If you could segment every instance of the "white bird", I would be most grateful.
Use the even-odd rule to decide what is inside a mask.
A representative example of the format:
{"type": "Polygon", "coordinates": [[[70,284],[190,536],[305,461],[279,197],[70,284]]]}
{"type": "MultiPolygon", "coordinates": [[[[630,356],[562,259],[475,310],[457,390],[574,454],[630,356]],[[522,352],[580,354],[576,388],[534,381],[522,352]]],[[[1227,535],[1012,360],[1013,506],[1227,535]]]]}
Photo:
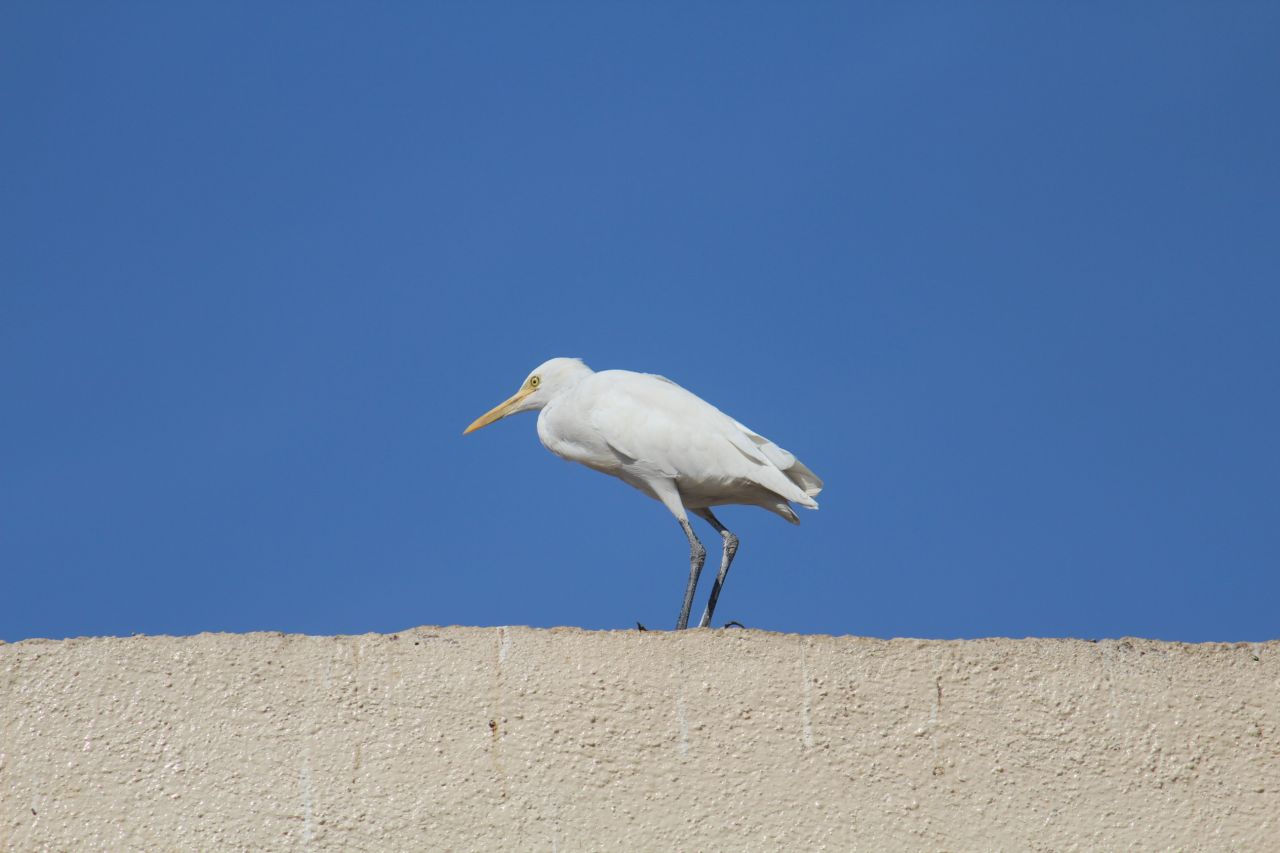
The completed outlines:
{"type": "Polygon", "coordinates": [[[690,575],[676,629],[686,629],[697,582],[707,553],[688,522],[686,509],[708,521],[723,538],[722,562],[699,627],[708,626],[739,541],[711,512],[713,505],[740,504],[760,506],[798,525],[799,519],[789,502],[811,509],[819,508],[813,497],[822,490],[823,481],[792,455],[692,393],[662,376],[620,370],[594,371],[577,358],[554,358],[537,367],[523,382],[516,394],[470,423],[464,435],[507,416],[524,411],[540,410],[536,428],[542,444],[555,455],[616,477],[663,503],[681,524],[690,544],[690,575]]]}

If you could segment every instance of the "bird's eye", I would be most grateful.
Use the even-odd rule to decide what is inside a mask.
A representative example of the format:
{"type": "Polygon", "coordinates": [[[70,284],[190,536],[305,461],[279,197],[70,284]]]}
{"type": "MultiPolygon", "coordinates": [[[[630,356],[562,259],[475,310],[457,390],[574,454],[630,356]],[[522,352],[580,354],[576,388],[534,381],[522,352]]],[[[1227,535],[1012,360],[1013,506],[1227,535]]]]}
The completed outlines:
{"type": "Polygon", "coordinates": [[[529,378],[529,384],[532,389],[535,389],[539,387],[541,381],[539,376],[535,375],[529,378]]]}

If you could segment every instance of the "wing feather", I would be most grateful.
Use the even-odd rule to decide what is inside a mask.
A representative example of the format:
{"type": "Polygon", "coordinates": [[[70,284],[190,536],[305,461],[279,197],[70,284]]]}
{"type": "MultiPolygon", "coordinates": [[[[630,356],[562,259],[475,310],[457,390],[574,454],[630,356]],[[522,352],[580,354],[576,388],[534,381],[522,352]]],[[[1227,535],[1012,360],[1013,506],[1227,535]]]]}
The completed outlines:
{"type": "Polygon", "coordinates": [[[761,453],[809,497],[815,496],[822,491],[824,484],[822,480],[792,454],[739,422],[734,421],[734,425],[744,433],[751,443],[758,447],[761,453]]]}

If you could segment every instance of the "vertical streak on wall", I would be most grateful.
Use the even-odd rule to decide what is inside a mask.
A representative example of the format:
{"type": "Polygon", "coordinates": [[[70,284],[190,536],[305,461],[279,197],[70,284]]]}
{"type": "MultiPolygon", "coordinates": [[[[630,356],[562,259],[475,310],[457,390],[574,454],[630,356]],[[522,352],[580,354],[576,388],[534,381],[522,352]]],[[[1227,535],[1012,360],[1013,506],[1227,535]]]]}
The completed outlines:
{"type": "Polygon", "coordinates": [[[304,831],[303,836],[304,850],[311,850],[315,838],[314,817],[314,786],[311,767],[311,751],[309,746],[305,746],[303,750],[298,782],[301,796],[304,824],[304,831]]]}
{"type": "Polygon", "coordinates": [[[809,642],[807,638],[800,637],[800,653],[802,684],[802,740],[806,749],[812,749],[814,745],[812,718],[812,687],[807,658],[807,649],[809,642]]]}
{"type": "Polygon", "coordinates": [[[688,728],[684,688],[681,687],[675,706],[678,731],[677,750],[681,756],[687,755],[689,747],[688,740],[688,728]]]}
{"type": "Polygon", "coordinates": [[[503,712],[505,708],[505,673],[504,666],[510,651],[510,639],[506,627],[497,627],[497,650],[490,704],[488,711],[489,749],[499,800],[506,801],[509,795],[509,778],[502,756],[502,743],[506,733],[505,729],[508,721],[503,712]]]}

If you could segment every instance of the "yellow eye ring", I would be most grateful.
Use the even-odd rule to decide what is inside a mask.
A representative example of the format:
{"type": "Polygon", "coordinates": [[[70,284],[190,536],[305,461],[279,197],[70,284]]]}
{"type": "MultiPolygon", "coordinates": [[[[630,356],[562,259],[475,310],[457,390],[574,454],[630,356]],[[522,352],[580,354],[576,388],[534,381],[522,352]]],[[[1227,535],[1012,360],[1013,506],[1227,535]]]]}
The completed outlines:
{"type": "Polygon", "coordinates": [[[536,375],[529,378],[529,385],[531,389],[535,389],[539,386],[541,381],[539,376],[536,375]]]}

